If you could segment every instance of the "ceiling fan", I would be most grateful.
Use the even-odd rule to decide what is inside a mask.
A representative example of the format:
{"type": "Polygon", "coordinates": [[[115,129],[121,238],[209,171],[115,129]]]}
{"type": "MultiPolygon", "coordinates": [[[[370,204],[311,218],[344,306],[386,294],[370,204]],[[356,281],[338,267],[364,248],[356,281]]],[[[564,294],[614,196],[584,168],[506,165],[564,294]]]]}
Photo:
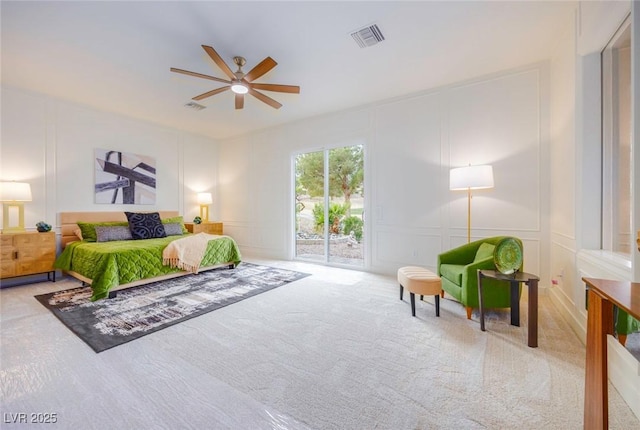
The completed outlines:
{"type": "Polygon", "coordinates": [[[193,100],[201,100],[220,93],[230,90],[235,93],[235,109],[242,109],[244,106],[244,95],[248,93],[274,108],[279,109],[282,104],[257,90],[299,94],[300,90],[300,86],[260,83],[254,83],[253,81],[259,78],[274,68],[278,64],[270,57],[266,58],[247,73],[242,72],[242,67],[246,64],[246,60],[242,57],[237,56],[233,58],[234,62],[239,69],[234,73],[216,51],[211,46],[201,45],[205,51],[216,64],[229,78],[228,80],[172,67],[170,70],[174,72],[210,80],[227,84],[227,85],[204,93],[194,97],[193,100]]]}

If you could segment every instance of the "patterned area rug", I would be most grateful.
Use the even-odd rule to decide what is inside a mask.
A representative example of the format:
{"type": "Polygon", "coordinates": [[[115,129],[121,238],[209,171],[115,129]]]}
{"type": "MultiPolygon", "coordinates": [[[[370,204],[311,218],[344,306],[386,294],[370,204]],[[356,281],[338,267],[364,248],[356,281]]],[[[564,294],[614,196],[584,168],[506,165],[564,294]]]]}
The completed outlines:
{"type": "Polygon", "coordinates": [[[34,296],[71,330],[97,352],[103,351],[173,325],[308,276],[310,274],[248,263],[242,263],[234,269],[218,269],[149,284],[119,291],[116,298],[90,302],[92,292],[90,287],[81,287],[42,295],[34,296]]]}

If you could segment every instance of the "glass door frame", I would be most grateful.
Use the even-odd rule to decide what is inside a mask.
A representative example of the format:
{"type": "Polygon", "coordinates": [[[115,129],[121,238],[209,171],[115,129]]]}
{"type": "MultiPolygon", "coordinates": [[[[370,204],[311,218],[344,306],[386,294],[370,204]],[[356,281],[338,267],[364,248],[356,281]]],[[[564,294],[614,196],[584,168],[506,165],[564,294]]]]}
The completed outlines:
{"type": "Polygon", "coordinates": [[[291,260],[310,263],[356,270],[367,270],[370,266],[370,229],[369,224],[365,219],[364,213],[369,213],[368,197],[363,200],[363,234],[364,240],[362,248],[362,265],[357,265],[330,261],[329,222],[329,216],[330,196],[328,192],[329,186],[329,166],[328,159],[330,150],[362,145],[363,154],[364,188],[370,190],[368,176],[367,139],[361,135],[342,140],[340,143],[318,147],[310,147],[291,152],[291,159],[290,170],[291,174],[290,193],[291,204],[289,213],[293,215],[289,228],[291,248],[289,255],[291,260]],[[324,253],[322,261],[313,261],[298,257],[296,242],[297,238],[296,217],[296,162],[299,155],[317,152],[323,152],[324,186],[325,191],[323,196],[324,212],[324,253]]]}

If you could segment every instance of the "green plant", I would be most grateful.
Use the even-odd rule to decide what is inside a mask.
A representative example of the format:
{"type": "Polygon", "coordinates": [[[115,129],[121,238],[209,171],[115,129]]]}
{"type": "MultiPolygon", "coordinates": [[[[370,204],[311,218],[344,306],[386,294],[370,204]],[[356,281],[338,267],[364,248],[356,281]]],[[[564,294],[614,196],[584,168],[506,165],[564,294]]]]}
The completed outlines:
{"type": "Polygon", "coordinates": [[[363,221],[361,217],[355,216],[349,216],[343,220],[343,228],[342,230],[344,235],[350,235],[352,231],[356,239],[359,243],[361,241],[363,234],[363,221]]]}
{"type": "Polygon", "coordinates": [[[38,233],[39,232],[47,232],[51,230],[52,226],[49,224],[43,221],[39,221],[36,225],[38,233]]]}
{"type": "MultiPolygon", "coordinates": [[[[330,203],[329,210],[329,229],[332,234],[340,234],[340,229],[341,221],[347,210],[347,206],[336,203],[330,203]]],[[[316,203],[313,209],[313,214],[316,228],[318,231],[322,231],[324,227],[324,205],[320,203],[316,203]]]]}
{"type": "Polygon", "coordinates": [[[356,194],[363,195],[364,177],[364,149],[361,144],[352,146],[332,149],[328,151],[328,157],[326,161],[324,152],[320,151],[297,155],[296,161],[296,190],[300,189],[305,191],[311,197],[322,197],[327,191],[330,197],[343,197],[346,206],[346,214],[351,216],[350,209],[351,195],[356,194]],[[325,191],[325,162],[328,162],[329,188],[325,191]]]}

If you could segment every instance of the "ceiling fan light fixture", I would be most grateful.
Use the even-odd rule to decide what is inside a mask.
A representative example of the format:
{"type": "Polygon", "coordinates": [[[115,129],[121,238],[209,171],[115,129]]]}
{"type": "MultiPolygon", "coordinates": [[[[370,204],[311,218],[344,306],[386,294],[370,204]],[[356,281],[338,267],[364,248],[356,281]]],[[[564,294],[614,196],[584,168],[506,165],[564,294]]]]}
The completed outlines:
{"type": "Polygon", "coordinates": [[[239,81],[233,81],[231,85],[231,89],[234,93],[239,94],[244,94],[248,93],[248,88],[245,84],[238,80],[239,81]]]}
{"type": "MultiPolygon", "coordinates": [[[[248,94],[256,98],[260,101],[276,109],[282,108],[282,104],[268,96],[257,90],[261,90],[295,94],[300,94],[300,86],[261,83],[253,83],[253,81],[263,76],[277,66],[277,62],[270,57],[267,57],[255,66],[246,74],[242,71],[242,67],[246,64],[246,60],[242,57],[237,56],[233,58],[234,62],[238,67],[237,71],[233,72],[226,63],[214,49],[213,47],[205,45],[201,45],[211,59],[229,79],[224,79],[172,67],[170,71],[226,84],[226,85],[193,97],[192,100],[199,101],[204,99],[229,90],[235,95],[235,109],[243,109],[244,105],[245,94],[248,94]]],[[[187,105],[191,108],[196,108],[196,106],[187,105]]]]}

